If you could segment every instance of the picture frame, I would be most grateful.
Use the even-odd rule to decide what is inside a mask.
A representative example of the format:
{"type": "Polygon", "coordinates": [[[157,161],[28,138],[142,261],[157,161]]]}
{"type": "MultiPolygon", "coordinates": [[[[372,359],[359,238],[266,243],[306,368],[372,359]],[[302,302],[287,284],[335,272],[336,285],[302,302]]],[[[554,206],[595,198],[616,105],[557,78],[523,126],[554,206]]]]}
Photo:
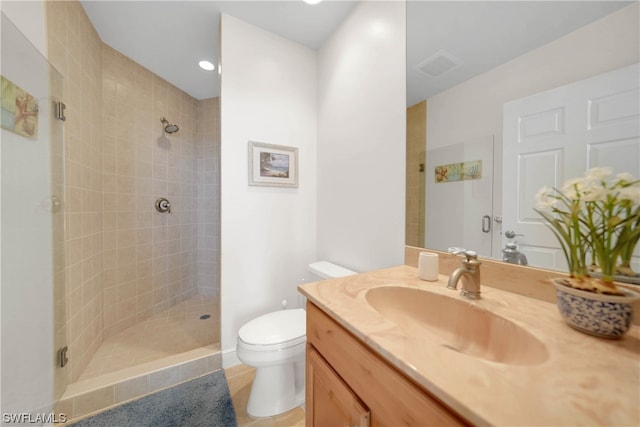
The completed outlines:
{"type": "Polygon", "coordinates": [[[298,188],[298,148],[280,145],[263,143],[254,141],[249,141],[248,146],[248,166],[249,186],[256,186],[285,187],[298,188]]]}
{"type": "Polygon", "coordinates": [[[39,110],[38,99],[19,86],[15,84],[4,76],[0,76],[0,127],[6,130],[21,136],[35,140],[38,138],[38,118],[39,110]]]}

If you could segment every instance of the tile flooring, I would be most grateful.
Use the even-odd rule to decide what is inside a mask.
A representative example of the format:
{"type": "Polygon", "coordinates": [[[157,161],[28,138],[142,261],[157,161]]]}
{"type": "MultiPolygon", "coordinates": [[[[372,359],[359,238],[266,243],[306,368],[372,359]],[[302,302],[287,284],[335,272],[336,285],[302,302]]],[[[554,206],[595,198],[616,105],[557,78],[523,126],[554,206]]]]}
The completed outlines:
{"type": "Polygon", "coordinates": [[[244,365],[237,365],[225,370],[225,373],[236,414],[238,427],[305,427],[305,413],[301,406],[279,416],[263,419],[252,419],[246,412],[246,407],[253,379],[255,375],[255,368],[244,365]]]}
{"type": "Polygon", "coordinates": [[[218,298],[198,296],[186,300],[127,329],[104,340],[89,364],[78,380],[82,381],[155,360],[209,345],[220,341],[219,310],[218,298]],[[199,317],[209,313],[209,318],[203,320],[199,317]]]}

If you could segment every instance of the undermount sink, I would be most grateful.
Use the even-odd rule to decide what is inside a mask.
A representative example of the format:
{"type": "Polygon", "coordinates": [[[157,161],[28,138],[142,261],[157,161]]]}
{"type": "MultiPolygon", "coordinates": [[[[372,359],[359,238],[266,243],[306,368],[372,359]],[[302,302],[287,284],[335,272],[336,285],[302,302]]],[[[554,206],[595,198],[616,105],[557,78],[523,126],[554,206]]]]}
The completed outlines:
{"type": "Polygon", "coordinates": [[[410,337],[433,339],[434,343],[469,356],[494,362],[512,365],[533,365],[543,363],[548,357],[548,352],[543,343],[530,333],[515,323],[468,302],[454,297],[449,297],[419,289],[396,286],[385,286],[369,289],[366,294],[366,302],[384,317],[398,326],[410,337]]]}

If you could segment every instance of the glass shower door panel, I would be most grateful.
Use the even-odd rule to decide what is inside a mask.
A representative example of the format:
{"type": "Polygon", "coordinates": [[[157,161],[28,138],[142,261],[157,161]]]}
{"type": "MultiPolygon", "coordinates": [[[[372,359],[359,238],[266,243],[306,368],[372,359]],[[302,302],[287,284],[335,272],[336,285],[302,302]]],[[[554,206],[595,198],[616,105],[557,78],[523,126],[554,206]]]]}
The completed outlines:
{"type": "Polygon", "coordinates": [[[48,62],[3,13],[1,29],[2,123],[0,144],[1,186],[1,379],[1,401],[3,414],[49,414],[66,387],[64,369],[58,367],[57,349],[63,346],[66,339],[65,326],[64,293],[65,278],[63,196],[64,175],[62,122],[54,119],[54,102],[62,98],[62,78],[48,62]]]}

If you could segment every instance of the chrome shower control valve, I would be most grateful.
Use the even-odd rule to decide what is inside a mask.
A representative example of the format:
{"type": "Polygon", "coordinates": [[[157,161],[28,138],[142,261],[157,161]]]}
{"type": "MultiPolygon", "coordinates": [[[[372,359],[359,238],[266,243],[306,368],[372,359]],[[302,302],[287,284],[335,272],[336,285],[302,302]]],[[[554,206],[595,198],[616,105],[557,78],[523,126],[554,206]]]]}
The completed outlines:
{"type": "Polygon", "coordinates": [[[171,214],[171,205],[167,198],[158,198],[155,203],[155,207],[158,212],[163,213],[167,213],[171,214]]]}

